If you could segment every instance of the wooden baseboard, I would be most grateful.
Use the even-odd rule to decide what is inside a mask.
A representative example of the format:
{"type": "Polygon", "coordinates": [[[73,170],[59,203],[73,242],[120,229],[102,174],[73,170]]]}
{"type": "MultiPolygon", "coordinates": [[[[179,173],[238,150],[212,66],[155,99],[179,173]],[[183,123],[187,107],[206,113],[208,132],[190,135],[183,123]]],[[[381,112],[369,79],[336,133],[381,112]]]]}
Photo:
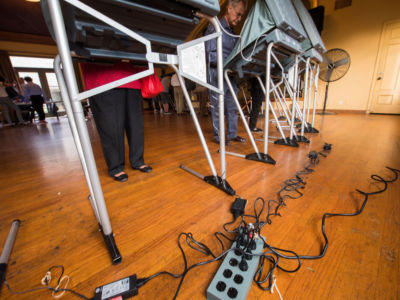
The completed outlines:
{"type": "MultiPolygon", "coordinates": [[[[339,113],[343,113],[360,114],[367,114],[367,110],[353,110],[337,109],[328,109],[325,111],[330,112],[339,113]]],[[[316,109],[317,112],[321,112],[323,110],[321,109],[316,109]]]]}

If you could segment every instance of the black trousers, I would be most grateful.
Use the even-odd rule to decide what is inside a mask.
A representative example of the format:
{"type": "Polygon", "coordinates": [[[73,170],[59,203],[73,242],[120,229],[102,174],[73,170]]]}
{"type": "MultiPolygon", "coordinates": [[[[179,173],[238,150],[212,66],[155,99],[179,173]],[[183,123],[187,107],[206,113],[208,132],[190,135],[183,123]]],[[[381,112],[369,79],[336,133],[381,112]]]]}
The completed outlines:
{"type": "MultiPolygon", "coordinates": [[[[227,140],[231,140],[237,137],[238,117],[238,111],[232,95],[224,79],[224,114],[226,117],[226,134],[227,140]]],[[[219,96],[216,92],[209,90],[210,104],[212,120],[214,140],[219,141],[219,96]]],[[[215,86],[218,86],[218,76],[216,68],[210,68],[208,74],[209,78],[208,82],[215,86]]],[[[232,87],[236,95],[238,90],[237,85],[235,81],[231,81],[232,87]]]]}
{"type": "Polygon", "coordinates": [[[140,90],[119,88],[113,89],[92,97],[90,103],[96,125],[99,135],[108,169],[108,173],[112,176],[124,170],[125,160],[125,142],[124,133],[126,133],[129,146],[129,159],[132,167],[141,167],[144,163],[144,131],[142,115],[142,98],[140,90]]]}
{"type": "Polygon", "coordinates": [[[32,105],[32,106],[39,116],[39,120],[45,120],[45,114],[43,108],[44,100],[42,96],[40,95],[31,95],[30,98],[32,105]]]}
{"type": "Polygon", "coordinates": [[[263,101],[265,97],[265,95],[259,83],[257,78],[251,78],[249,81],[251,86],[252,108],[251,112],[250,113],[249,125],[250,129],[253,129],[257,127],[257,121],[261,106],[263,101]]]}

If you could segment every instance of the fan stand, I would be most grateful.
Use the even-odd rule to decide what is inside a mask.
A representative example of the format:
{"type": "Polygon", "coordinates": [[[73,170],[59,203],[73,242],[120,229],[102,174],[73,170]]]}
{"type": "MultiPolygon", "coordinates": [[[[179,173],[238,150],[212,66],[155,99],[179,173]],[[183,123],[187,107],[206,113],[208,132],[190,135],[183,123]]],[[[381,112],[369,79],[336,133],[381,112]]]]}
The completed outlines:
{"type": "Polygon", "coordinates": [[[329,84],[330,82],[328,81],[326,85],[325,97],[324,102],[324,106],[322,111],[321,112],[317,112],[318,115],[335,115],[338,113],[334,112],[327,112],[326,110],[326,106],[328,94],[329,84]]]}

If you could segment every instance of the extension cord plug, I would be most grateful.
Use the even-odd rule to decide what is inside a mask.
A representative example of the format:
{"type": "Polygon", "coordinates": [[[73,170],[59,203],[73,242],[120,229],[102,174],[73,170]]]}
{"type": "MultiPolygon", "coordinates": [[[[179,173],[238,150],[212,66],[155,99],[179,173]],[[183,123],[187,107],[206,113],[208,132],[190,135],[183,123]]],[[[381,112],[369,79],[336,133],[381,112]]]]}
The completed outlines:
{"type": "Polygon", "coordinates": [[[247,200],[240,198],[236,198],[233,204],[232,203],[231,211],[236,221],[237,217],[242,216],[244,213],[247,202],[247,200]]]}
{"type": "MultiPolygon", "coordinates": [[[[240,244],[239,239],[233,243],[231,249],[236,249],[235,251],[230,251],[226,256],[209,286],[207,289],[207,300],[244,300],[246,299],[259,263],[260,256],[251,255],[243,253],[243,251],[237,250],[239,247],[243,248],[240,244]]],[[[259,255],[263,254],[264,242],[260,237],[255,237],[249,248],[248,252],[259,255]]]]}

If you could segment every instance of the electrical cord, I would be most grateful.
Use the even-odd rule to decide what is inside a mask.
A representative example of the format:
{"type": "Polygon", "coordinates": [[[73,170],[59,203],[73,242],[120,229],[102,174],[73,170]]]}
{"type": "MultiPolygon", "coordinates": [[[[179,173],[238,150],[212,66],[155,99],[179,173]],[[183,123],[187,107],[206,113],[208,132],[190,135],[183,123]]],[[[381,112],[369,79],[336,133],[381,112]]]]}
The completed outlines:
{"type": "MultiPolygon", "coordinates": [[[[240,52],[242,59],[248,62],[252,62],[252,60],[251,58],[254,54],[256,47],[258,43],[259,39],[266,36],[267,35],[263,34],[257,37],[252,48],[252,50],[248,56],[247,57],[243,54],[242,41],[242,32],[238,35],[233,34],[227,31],[222,25],[219,20],[220,19],[217,19],[217,23],[218,23],[223,32],[229,36],[240,39],[239,40],[240,52]]],[[[245,26],[247,22],[248,19],[246,19],[242,29],[246,27],[245,26]]]]}
{"type": "Polygon", "coordinates": [[[331,217],[335,217],[342,216],[346,217],[351,216],[356,216],[362,213],[369,199],[369,196],[374,195],[385,192],[387,190],[388,184],[393,182],[397,180],[400,174],[400,170],[389,167],[385,167],[394,173],[394,178],[386,180],[380,176],[375,174],[371,175],[371,179],[379,183],[383,183],[385,185],[382,189],[372,192],[366,192],[356,189],[356,191],[364,196],[364,200],[359,210],[353,213],[323,213],[321,229],[325,242],[323,249],[319,255],[312,256],[308,255],[299,255],[301,256],[296,255],[295,257],[291,256],[287,256],[280,253],[275,250],[282,250],[271,246],[266,243],[266,245],[272,252],[281,257],[287,259],[301,258],[302,259],[310,259],[310,260],[323,258],[326,253],[329,243],[328,238],[326,234],[325,228],[325,224],[326,218],[331,217]]]}
{"type": "MultiPolygon", "coordinates": [[[[275,247],[269,244],[261,234],[261,229],[267,224],[271,224],[271,216],[280,216],[278,211],[282,206],[286,206],[285,199],[299,199],[304,194],[298,189],[304,189],[306,184],[304,176],[313,172],[313,167],[319,163],[319,156],[326,157],[333,145],[325,144],[322,152],[311,151],[308,155],[309,161],[301,171],[297,172],[293,178],[285,181],[285,186],[278,191],[278,200],[270,200],[266,202],[261,196],[255,199],[253,209],[253,214],[244,214],[230,222],[223,224],[224,231],[229,234],[236,234],[236,238],[231,238],[220,231],[213,233],[222,248],[220,254],[216,254],[204,243],[196,240],[192,233],[180,233],[178,237],[177,242],[184,264],[184,270],[177,274],[166,271],[158,272],[150,276],[137,279],[137,288],[141,287],[151,280],[162,275],[166,275],[180,279],[173,298],[177,299],[185,278],[189,271],[197,267],[220,260],[231,250],[244,256],[256,256],[260,258],[259,265],[254,275],[253,280],[260,289],[273,292],[276,287],[276,277],[274,273],[277,269],[287,273],[297,272],[300,268],[302,259],[320,259],[325,255],[329,245],[328,238],[325,229],[325,222],[328,217],[349,216],[356,216],[362,213],[370,196],[382,193],[387,190],[388,184],[397,181],[399,177],[400,170],[389,167],[385,167],[394,173],[394,178],[386,179],[378,175],[371,175],[371,179],[379,183],[383,183],[384,187],[376,191],[366,192],[356,189],[358,193],[364,195],[364,200],[359,210],[353,213],[323,213],[321,229],[325,242],[323,249],[319,255],[299,255],[294,251],[275,247]],[[188,266],[186,254],[181,243],[183,237],[190,248],[212,258],[188,266]],[[252,243],[256,237],[261,238],[264,244],[265,251],[260,254],[253,254],[250,249],[252,243]],[[282,259],[297,260],[296,267],[289,269],[280,265],[282,259]],[[237,244],[226,251],[222,238],[237,244]],[[233,229],[228,229],[227,225],[234,225],[239,219],[239,224],[233,229]],[[261,216],[266,209],[267,215],[264,222],[261,216]],[[276,205],[273,209],[272,204],[276,205]],[[269,262],[269,268],[266,267],[269,262]]],[[[45,287],[36,288],[20,292],[14,292],[7,281],[4,282],[12,294],[22,294],[44,289],[50,290],[56,293],[66,291],[84,299],[93,300],[71,289],[59,288],[64,270],[64,266],[52,266],[48,272],[55,268],[61,268],[61,273],[58,278],[56,288],[49,286],[49,282],[44,277],[45,287]]]]}
{"type": "Polygon", "coordinates": [[[63,279],[64,267],[61,265],[57,265],[49,268],[45,276],[42,281],[43,287],[34,288],[22,291],[14,291],[10,286],[10,285],[6,279],[4,283],[7,287],[10,293],[13,294],[17,295],[30,293],[41,290],[49,290],[53,292],[53,296],[54,298],[58,298],[62,296],[62,295],[55,296],[56,293],[63,292],[68,292],[73,294],[83,299],[90,300],[93,298],[89,298],[84,295],[77,292],[71,289],[63,288],[58,288],[63,279]],[[55,288],[50,286],[51,276],[51,271],[54,269],[61,269],[60,274],[57,280],[57,285],[55,288]]]}
{"type": "Polygon", "coordinates": [[[348,216],[356,216],[362,213],[370,196],[382,193],[387,190],[388,184],[397,180],[400,174],[400,170],[389,167],[385,167],[394,173],[394,177],[390,179],[385,179],[378,175],[372,175],[371,179],[379,183],[384,183],[384,188],[369,193],[357,189],[355,190],[364,196],[364,200],[359,210],[353,213],[324,213],[322,220],[322,233],[325,240],[325,244],[320,254],[315,256],[305,255],[297,255],[294,251],[281,249],[268,244],[263,237],[261,237],[264,241],[264,246],[270,250],[275,256],[265,255],[261,257],[259,267],[256,272],[254,277],[254,281],[260,289],[273,291],[273,279],[274,277],[273,272],[277,268],[285,272],[295,272],[300,268],[302,259],[319,259],[325,256],[329,244],[325,229],[325,222],[327,217],[348,216]],[[297,259],[298,263],[297,268],[293,270],[288,270],[284,269],[279,266],[279,258],[292,260],[293,259],[297,259]],[[263,278],[262,275],[266,260],[270,261],[272,265],[266,275],[263,278]],[[268,285],[266,287],[262,285],[268,281],[268,285]],[[282,253],[283,252],[290,253],[290,256],[282,253]]]}

